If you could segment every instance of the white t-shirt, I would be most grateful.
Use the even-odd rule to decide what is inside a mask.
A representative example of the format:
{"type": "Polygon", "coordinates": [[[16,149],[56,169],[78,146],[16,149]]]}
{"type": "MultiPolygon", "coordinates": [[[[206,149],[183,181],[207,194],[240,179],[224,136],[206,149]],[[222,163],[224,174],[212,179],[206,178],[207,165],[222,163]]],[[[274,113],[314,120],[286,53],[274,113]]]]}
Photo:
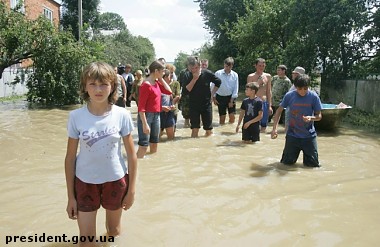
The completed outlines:
{"type": "Polygon", "coordinates": [[[115,181],[123,177],[128,172],[128,168],[125,164],[122,154],[121,137],[126,136],[131,133],[134,128],[131,115],[127,109],[113,105],[111,110],[107,116],[95,116],[88,111],[87,104],[83,107],[70,112],[68,123],[68,137],[75,139],[79,139],[80,149],[76,161],[76,169],[75,173],[78,178],[86,183],[97,184],[101,184],[107,182],[115,181]]]}

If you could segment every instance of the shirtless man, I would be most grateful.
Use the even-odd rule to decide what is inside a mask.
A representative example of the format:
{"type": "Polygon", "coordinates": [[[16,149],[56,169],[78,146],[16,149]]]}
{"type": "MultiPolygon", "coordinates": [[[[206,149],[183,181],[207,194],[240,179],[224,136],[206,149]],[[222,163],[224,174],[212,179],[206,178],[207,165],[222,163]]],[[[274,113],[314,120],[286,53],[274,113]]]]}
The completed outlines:
{"type": "Polygon", "coordinates": [[[256,82],[259,86],[259,88],[256,94],[259,97],[263,100],[263,117],[261,121],[260,120],[261,132],[265,132],[268,122],[268,117],[273,114],[272,105],[272,99],[271,82],[272,78],[270,74],[264,72],[266,66],[265,59],[261,58],[257,58],[254,65],[256,72],[249,74],[247,78],[247,83],[252,82],[256,82]]]}

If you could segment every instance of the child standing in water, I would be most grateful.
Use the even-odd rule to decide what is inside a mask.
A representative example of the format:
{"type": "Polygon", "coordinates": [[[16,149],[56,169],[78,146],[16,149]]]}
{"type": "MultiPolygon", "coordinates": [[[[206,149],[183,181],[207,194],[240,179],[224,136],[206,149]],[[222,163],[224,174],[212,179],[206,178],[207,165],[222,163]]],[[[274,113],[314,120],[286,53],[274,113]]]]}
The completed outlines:
{"type": "Polygon", "coordinates": [[[245,95],[248,97],[243,100],[240,110],[239,118],[238,123],[236,129],[236,133],[238,133],[243,117],[244,117],[243,125],[242,130],[242,140],[247,143],[260,141],[260,121],[263,116],[263,102],[256,94],[259,88],[257,84],[253,82],[246,83],[245,95]]]}
{"type": "Polygon", "coordinates": [[[96,237],[96,219],[97,211],[101,206],[106,209],[106,228],[109,236],[116,236],[120,234],[122,208],[126,210],[130,208],[134,201],[137,166],[137,159],[132,136],[133,125],[131,115],[126,109],[114,105],[117,98],[117,89],[115,83],[117,79],[116,74],[110,65],[100,62],[94,62],[85,67],[82,73],[80,81],[80,93],[83,100],[87,102],[85,106],[70,112],[68,123],[68,138],[67,151],[65,159],[65,169],[68,198],[67,212],[70,219],[76,219],[79,227],[80,236],[85,236],[88,242],[82,242],[80,246],[93,246],[95,240],[89,241],[89,237],[96,237]],[[125,163],[121,152],[122,148],[121,140],[122,138],[127,155],[127,166],[125,163]],[[80,143],[80,149],[77,156],[77,150],[80,143]]]}
{"type": "Polygon", "coordinates": [[[131,95],[130,97],[130,101],[135,100],[136,104],[137,106],[138,104],[139,90],[141,85],[143,81],[143,77],[142,76],[143,74],[141,70],[137,70],[135,75],[135,79],[132,85],[131,95]]]}
{"type": "Polygon", "coordinates": [[[172,93],[170,86],[162,79],[164,70],[164,67],[160,61],[153,61],[149,67],[150,74],[141,85],[139,94],[138,111],[138,117],[137,122],[139,139],[138,143],[139,147],[137,153],[137,158],[143,158],[145,155],[149,145],[150,153],[152,154],[157,152],[158,142],[159,142],[160,126],[161,98],[161,93],[171,95],[172,93]]]}
{"type": "Polygon", "coordinates": [[[162,110],[160,114],[160,124],[161,130],[160,135],[161,137],[166,130],[167,140],[173,140],[175,136],[175,128],[177,120],[176,105],[179,99],[180,95],[180,85],[178,81],[173,81],[171,77],[171,73],[168,69],[164,69],[163,80],[168,84],[172,91],[172,95],[161,94],[161,108],[162,110]]]}

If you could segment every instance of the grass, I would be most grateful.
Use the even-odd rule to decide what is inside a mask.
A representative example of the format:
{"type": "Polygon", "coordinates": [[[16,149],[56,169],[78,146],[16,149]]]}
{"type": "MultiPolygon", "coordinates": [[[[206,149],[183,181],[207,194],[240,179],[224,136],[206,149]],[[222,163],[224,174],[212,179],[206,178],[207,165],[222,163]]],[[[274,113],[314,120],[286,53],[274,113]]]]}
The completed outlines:
{"type": "Polygon", "coordinates": [[[380,133],[380,113],[376,113],[374,114],[366,112],[365,111],[353,108],[349,111],[347,115],[343,120],[343,122],[348,123],[355,126],[362,127],[374,132],[380,133]]]}
{"type": "Polygon", "coordinates": [[[0,96],[0,101],[1,103],[6,102],[14,102],[25,98],[25,95],[11,95],[13,96],[1,97],[0,96]]]}

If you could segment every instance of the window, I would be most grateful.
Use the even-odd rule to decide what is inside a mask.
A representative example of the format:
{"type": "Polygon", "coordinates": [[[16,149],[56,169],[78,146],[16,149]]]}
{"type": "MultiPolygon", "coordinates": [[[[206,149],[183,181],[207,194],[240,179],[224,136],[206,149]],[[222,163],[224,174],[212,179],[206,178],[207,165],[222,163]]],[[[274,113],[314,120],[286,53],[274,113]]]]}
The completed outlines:
{"type": "Polygon", "coordinates": [[[10,0],[10,5],[11,9],[15,9],[19,3],[20,5],[21,3],[20,11],[21,13],[25,13],[25,9],[24,0],[10,0]]]}
{"type": "Polygon", "coordinates": [[[53,14],[52,10],[48,9],[49,8],[44,7],[43,11],[43,15],[52,22],[53,22],[53,14]]]}

